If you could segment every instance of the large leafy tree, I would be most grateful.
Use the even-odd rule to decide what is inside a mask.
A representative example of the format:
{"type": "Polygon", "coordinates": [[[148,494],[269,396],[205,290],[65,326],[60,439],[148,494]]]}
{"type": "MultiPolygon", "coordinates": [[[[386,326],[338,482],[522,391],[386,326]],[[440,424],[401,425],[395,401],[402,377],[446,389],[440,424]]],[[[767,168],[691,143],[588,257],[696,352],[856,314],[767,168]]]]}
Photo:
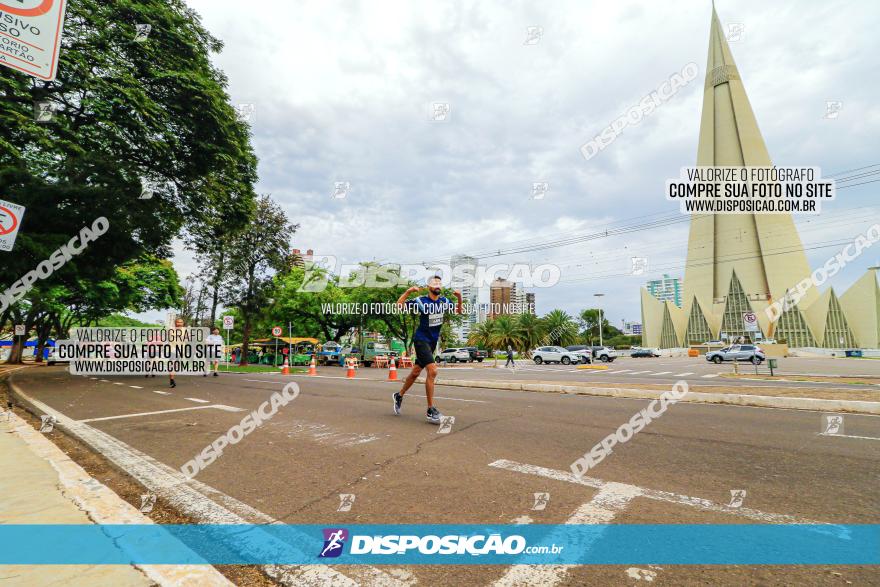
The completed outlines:
{"type": "Polygon", "coordinates": [[[27,207],[14,252],[0,254],[3,289],[28,272],[81,229],[103,215],[111,226],[107,234],[40,284],[17,311],[32,326],[51,303],[34,297],[61,286],[72,296],[85,299],[91,292],[76,291],[80,288],[115,279],[116,268],[147,253],[168,258],[171,241],[182,230],[202,227],[208,219],[223,218],[225,231],[244,225],[253,212],[256,165],[247,126],[238,120],[226,94],[226,78],[211,64],[210,55],[222,47],[201,25],[197,16],[180,0],[78,0],[68,4],[57,80],[46,83],[4,67],[0,72],[0,192],[3,198],[27,207]],[[35,103],[47,102],[55,112],[51,122],[37,122],[34,115],[35,103]],[[146,42],[134,42],[136,23],[151,23],[152,31],[146,42]],[[153,197],[142,200],[142,181],[151,182],[153,197]]]}
{"type": "Polygon", "coordinates": [[[229,268],[224,290],[226,304],[236,308],[242,319],[242,365],[247,364],[249,342],[254,322],[264,309],[274,302],[275,274],[288,270],[287,256],[290,240],[298,226],[290,224],[282,208],[268,196],[261,196],[257,202],[255,214],[251,221],[230,240],[229,268]]]}

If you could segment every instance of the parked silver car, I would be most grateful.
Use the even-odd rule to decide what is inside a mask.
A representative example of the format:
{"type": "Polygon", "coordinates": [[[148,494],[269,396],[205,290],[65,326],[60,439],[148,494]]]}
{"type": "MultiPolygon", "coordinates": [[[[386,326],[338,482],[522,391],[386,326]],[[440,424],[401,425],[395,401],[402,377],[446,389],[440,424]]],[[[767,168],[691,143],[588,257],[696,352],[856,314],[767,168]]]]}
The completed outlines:
{"type": "Polygon", "coordinates": [[[761,348],[753,344],[735,344],[716,351],[712,351],[706,354],[706,360],[714,363],[719,364],[725,361],[736,361],[743,362],[748,361],[758,365],[766,359],[765,354],[761,348]]]}
{"type": "Polygon", "coordinates": [[[574,363],[578,363],[582,360],[581,355],[576,352],[567,350],[566,348],[555,346],[547,346],[536,349],[532,354],[533,359],[536,364],[547,363],[551,363],[555,362],[567,365],[574,363]]]}

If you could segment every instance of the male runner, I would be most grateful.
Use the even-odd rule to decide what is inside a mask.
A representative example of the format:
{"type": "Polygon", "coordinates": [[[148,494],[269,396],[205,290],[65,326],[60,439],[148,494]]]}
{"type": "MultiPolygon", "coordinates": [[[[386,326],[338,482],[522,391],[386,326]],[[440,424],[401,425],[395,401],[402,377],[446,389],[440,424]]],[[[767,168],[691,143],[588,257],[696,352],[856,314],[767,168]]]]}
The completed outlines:
{"type": "MultiPolygon", "coordinates": [[[[427,403],[427,421],[436,424],[440,424],[442,415],[433,404],[434,385],[437,369],[434,359],[434,355],[445,313],[452,310],[452,303],[446,298],[441,296],[441,277],[435,276],[428,280],[428,295],[406,301],[409,295],[423,288],[416,286],[411,287],[398,299],[397,304],[402,307],[415,308],[419,315],[419,324],[414,334],[413,339],[416,355],[416,361],[401,390],[393,394],[394,413],[400,415],[403,397],[424,368],[427,372],[425,384],[427,403]]],[[[453,293],[458,300],[454,310],[457,315],[462,313],[462,296],[458,290],[453,293]]]]}

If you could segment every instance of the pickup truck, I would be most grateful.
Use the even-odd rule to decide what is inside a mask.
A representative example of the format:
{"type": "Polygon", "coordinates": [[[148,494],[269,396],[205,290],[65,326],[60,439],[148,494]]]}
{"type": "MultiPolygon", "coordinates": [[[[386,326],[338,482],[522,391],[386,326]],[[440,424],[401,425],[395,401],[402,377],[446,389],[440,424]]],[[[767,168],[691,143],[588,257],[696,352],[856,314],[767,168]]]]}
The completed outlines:
{"type": "Polygon", "coordinates": [[[483,362],[483,360],[488,358],[488,350],[480,349],[476,347],[462,347],[469,352],[470,356],[470,362],[476,361],[479,362],[483,362]]]}

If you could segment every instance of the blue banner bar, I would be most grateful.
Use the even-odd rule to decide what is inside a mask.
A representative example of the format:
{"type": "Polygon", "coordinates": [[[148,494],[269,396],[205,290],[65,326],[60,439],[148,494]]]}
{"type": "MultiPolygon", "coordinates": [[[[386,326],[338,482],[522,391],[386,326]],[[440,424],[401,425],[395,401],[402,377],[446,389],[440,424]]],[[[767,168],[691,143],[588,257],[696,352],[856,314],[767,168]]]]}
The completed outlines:
{"type": "Polygon", "coordinates": [[[0,525],[0,564],[58,565],[63,564],[369,564],[373,565],[462,564],[491,565],[532,564],[626,565],[636,564],[729,565],[880,565],[880,525],[492,525],[334,525],[271,525],[0,525]]]}

